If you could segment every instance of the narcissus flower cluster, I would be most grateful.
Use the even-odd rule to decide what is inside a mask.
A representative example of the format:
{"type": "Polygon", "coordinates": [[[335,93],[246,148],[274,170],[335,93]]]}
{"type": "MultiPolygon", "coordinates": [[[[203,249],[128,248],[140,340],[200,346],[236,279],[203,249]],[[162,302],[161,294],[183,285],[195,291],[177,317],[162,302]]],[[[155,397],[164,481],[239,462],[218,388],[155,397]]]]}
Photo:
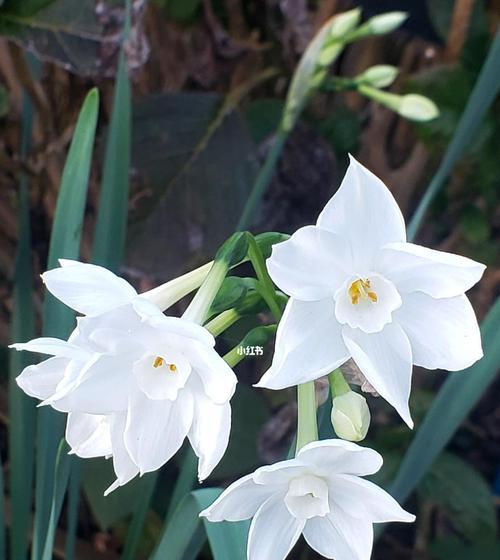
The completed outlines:
{"type": "MultiPolygon", "coordinates": [[[[377,452],[343,440],[361,441],[366,435],[371,419],[367,399],[352,390],[338,367],[353,363],[355,382],[368,392],[383,396],[412,428],[409,404],[413,363],[429,369],[462,370],[483,356],[477,319],[465,294],[482,276],[485,266],[469,259],[407,243],[403,217],[388,188],[373,174],[352,158],[341,187],[321,212],[316,225],[301,228],[286,241],[275,245],[266,265],[271,279],[289,298],[278,326],[273,361],[257,386],[275,390],[290,387],[308,388],[302,404],[299,396],[299,424],[312,421],[306,442],[299,441],[296,458],[260,468],[230,485],[202,515],[212,522],[252,519],[248,542],[248,560],[284,560],[302,533],[310,546],[322,556],[339,560],[369,560],[373,546],[373,523],[415,520],[384,491],[362,477],[379,471],[383,460],[377,452]],[[317,441],[316,411],[313,381],[328,374],[332,393],[332,423],[339,439],[317,441]]],[[[231,402],[237,379],[229,366],[216,352],[214,338],[202,324],[229,267],[214,269],[218,283],[195,295],[195,312],[180,318],[164,315],[163,310],[200,285],[211,265],[142,295],[127,282],[102,267],[61,260],[61,267],[42,275],[49,292],[81,315],[69,339],[39,338],[13,347],[52,356],[39,364],[27,367],[16,380],[25,393],[68,415],[66,437],[72,452],[81,457],[112,457],[117,480],[107,492],[141,474],[161,468],[177,451],[187,436],[199,460],[199,479],[208,477],[227,449],[231,425],[231,402]]],[[[266,292],[266,301],[276,317],[281,312],[261,254],[255,284],[266,292]]],[[[226,310],[224,316],[238,317],[238,313],[226,310]]]]}
{"type": "Polygon", "coordinates": [[[165,316],[157,306],[146,298],[139,296],[131,285],[101,267],[73,262],[62,261],[62,267],[45,273],[43,279],[49,291],[65,303],[86,316],[77,318],[77,326],[67,341],[50,338],[42,338],[13,346],[19,350],[27,350],[53,356],[40,364],[27,367],[17,379],[19,386],[28,394],[60,411],[69,413],[66,436],[73,452],[82,457],[112,456],[117,479],[108,492],[127,482],[137,475],[158,469],[174,455],[187,437],[199,459],[199,478],[205,479],[217,464],[226,450],[231,427],[231,408],[229,402],[235,390],[236,376],[214,349],[215,339],[206,329],[185,319],[165,316]]]}

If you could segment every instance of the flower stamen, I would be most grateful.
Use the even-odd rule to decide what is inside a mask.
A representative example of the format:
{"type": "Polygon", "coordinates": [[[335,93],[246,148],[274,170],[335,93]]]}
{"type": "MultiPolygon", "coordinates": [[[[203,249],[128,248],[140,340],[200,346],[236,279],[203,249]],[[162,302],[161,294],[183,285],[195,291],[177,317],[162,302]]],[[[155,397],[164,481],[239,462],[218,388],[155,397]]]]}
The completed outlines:
{"type": "Polygon", "coordinates": [[[351,299],[351,303],[355,305],[359,303],[360,299],[370,300],[373,303],[377,302],[378,300],[377,294],[371,290],[371,283],[369,279],[358,279],[352,283],[348,291],[349,295],[351,299]]]}
{"type": "Polygon", "coordinates": [[[154,361],[153,363],[153,367],[156,368],[162,367],[163,365],[167,366],[170,372],[175,373],[177,372],[177,367],[174,363],[166,364],[164,358],[157,356],[154,361]]]}

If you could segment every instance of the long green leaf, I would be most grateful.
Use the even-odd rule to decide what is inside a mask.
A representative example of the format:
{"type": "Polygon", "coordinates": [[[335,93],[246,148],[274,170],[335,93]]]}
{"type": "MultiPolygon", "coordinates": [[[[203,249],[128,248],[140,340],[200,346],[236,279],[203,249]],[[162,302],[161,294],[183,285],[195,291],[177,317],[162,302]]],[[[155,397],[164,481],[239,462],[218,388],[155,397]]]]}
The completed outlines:
{"type": "Polygon", "coordinates": [[[463,372],[453,374],[448,377],[439,392],[405,455],[395,480],[390,489],[391,494],[401,501],[405,500],[417,485],[461,424],[468,415],[497,374],[500,361],[500,299],[498,299],[483,322],[481,331],[483,343],[484,358],[463,372]]]}
{"type": "Polygon", "coordinates": [[[123,50],[120,55],[111,120],[106,148],[99,206],[92,256],[92,261],[105,266],[113,271],[117,271],[123,259],[127,221],[131,135],[131,96],[127,65],[123,50]]]}
{"type": "MultiPolygon", "coordinates": [[[[28,536],[31,512],[33,487],[36,406],[34,401],[23,393],[16,384],[15,379],[24,368],[33,363],[33,357],[26,353],[12,352],[9,357],[9,460],[10,466],[9,487],[11,510],[10,543],[10,553],[12,558],[25,560],[28,552],[28,536]]],[[[27,175],[20,176],[18,207],[18,225],[19,235],[13,281],[13,302],[11,336],[13,342],[27,341],[35,337],[33,289],[31,254],[31,232],[29,210],[29,187],[27,175]]],[[[24,94],[23,105],[21,155],[26,156],[29,151],[32,131],[33,109],[29,96],[24,94]]]]}
{"type": "Polygon", "coordinates": [[[67,487],[72,463],[74,459],[71,455],[68,455],[69,448],[64,440],[61,440],[58,449],[56,459],[54,475],[54,488],[47,530],[43,552],[42,560],[52,560],[53,556],[52,553],[57,523],[60,515],[67,487]]]}
{"type": "MultiPolygon", "coordinates": [[[[81,109],[62,177],[49,249],[48,268],[55,268],[60,257],[76,259],[79,255],[81,235],[98,111],[99,101],[98,91],[94,89],[87,96],[81,109]]],[[[35,504],[35,517],[33,537],[32,556],[33,560],[40,560],[47,530],[55,479],[53,479],[57,449],[63,430],[64,416],[46,407],[39,410],[37,441],[37,462],[35,504]]],[[[74,313],[48,293],[44,303],[44,316],[43,329],[44,335],[66,338],[71,330],[74,320],[74,313]]]]}
{"type": "Polygon", "coordinates": [[[424,216],[430,204],[436,195],[443,186],[452,169],[465,150],[470,144],[471,138],[479,126],[500,90],[500,31],[497,33],[460,121],[453,138],[437,171],[419,205],[408,227],[408,238],[413,239],[417,232],[424,216]]]}

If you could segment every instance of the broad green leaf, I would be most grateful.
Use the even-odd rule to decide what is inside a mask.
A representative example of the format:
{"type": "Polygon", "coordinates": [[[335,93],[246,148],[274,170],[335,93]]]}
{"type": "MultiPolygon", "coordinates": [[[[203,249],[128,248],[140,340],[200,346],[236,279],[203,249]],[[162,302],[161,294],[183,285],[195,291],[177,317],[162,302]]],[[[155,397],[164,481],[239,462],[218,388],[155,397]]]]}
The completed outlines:
{"type": "Polygon", "coordinates": [[[496,535],[496,512],[492,492],[488,483],[478,471],[457,456],[450,453],[443,453],[436,461],[420,484],[417,493],[420,498],[428,501],[437,506],[445,512],[455,529],[468,541],[493,540],[496,535]]]}
{"type": "Polygon", "coordinates": [[[429,546],[430,558],[433,560],[496,560],[500,557],[500,540],[483,540],[470,543],[466,543],[460,538],[452,536],[439,538],[429,546]]]}
{"type": "Polygon", "coordinates": [[[452,140],[447,149],[443,159],[416,210],[408,227],[408,236],[410,240],[414,238],[420,226],[422,220],[430,204],[436,195],[440,191],[454,166],[470,144],[477,129],[481,124],[486,113],[500,90],[500,80],[498,70],[500,63],[500,30],[496,35],[484,64],[452,140]]]}
{"type": "MultiPolygon", "coordinates": [[[[80,250],[80,242],[97,118],[99,102],[98,92],[94,89],[87,95],[79,115],[73,138],[64,169],[57,202],[49,249],[48,269],[56,267],[59,258],[78,258],[80,250]]],[[[35,502],[35,516],[32,551],[33,560],[41,559],[42,547],[47,529],[54,483],[53,477],[58,444],[63,434],[64,416],[44,406],[39,412],[38,418],[36,483],[35,502]]],[[[65,338],[68,336],[74,322],[74,313],[48,293],[44,302],[43,325],[43,335],[65,338]]]]}
{"type": "Polygon", "coordinates": [[[484,320],[481,327],[484,355],[481,360],[463,372],[449,374],[430,408],[405,455],[395,480],[390,488],[391,495],[403,503],[422,479],[458,428],[468,415],[497,374],[500,357],[500,299],[498,299],[484,320]]]}
{"type": "MultiPolygon", "coordinates": [[[[15,381],[20,372],[34,361],[33,356],[23,352],[11,352],[9,356],[9,464],[9,491],[11,507],[10,550],[11,557],[25,560],[28,552],[28,539],[32,502],[34,463],[36,402],[22,392],[15,381]]],[[[13,281],[13,304],[11,330],[12,342],[26,341],[35,338],[35,314],[33,294],[33,274],[31,260],[31,236],[29,198],[29,184],[27,176],[23,174],[20,178],[18,205],[18,224],[19,234],[13,281]]],[[[24,158],[28,154],[32,130],[33,108],[29,96],[25,93],[23,101],[21,154],[24,158]]]]}
{"type": "Polygon", "coordinates": [[[219,95],[200,93],[182,93],[151,96],[138,103],[134,109],[133,163],[146,196],[141,197],[131,215],[130,239],[127,254],[127,264],[158,276],[173,277],[183,272],[189,260],[199,263],[209,260],[220,245],[233,231],[255,177],[257,169],[256,152],[239,112],[234,107],[234,101],[224,101],[219,95]],[[176,239],[175,246],[161,240],[176,239]]]}
{"type": "Polygon", "coordinates": [[[104,43],[110,52],[114,47],[118,50],[117,40],[114,34],[106,35],[104,21],[98,19],[94,2],[75,0],[6,0],[0,8],[0,33],[7,35],[22,44],[40,58],[49,60],[80,74],[90,75],[107,73],[106,62],[102,55],[104,43]]]}

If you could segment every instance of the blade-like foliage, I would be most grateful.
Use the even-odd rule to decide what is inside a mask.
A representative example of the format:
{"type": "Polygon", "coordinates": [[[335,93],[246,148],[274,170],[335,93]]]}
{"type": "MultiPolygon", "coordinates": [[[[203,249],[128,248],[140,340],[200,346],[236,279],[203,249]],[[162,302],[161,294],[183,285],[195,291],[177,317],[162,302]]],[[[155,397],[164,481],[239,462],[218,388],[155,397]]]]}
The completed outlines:
{"type": "MultiPolygon", "coordinates": [[[[25,560],[28,550],[28,538],[32,501],[32,485],[34,468],[35,426],[35,402],[21,391],[15,382],[15,378],[22,370],[33,362],[33,357],[27,353],[11,352],[9,359],[9,461],[10,465],[9,490],[11,509],[10,544],[11,557],[25,560]]],[[[13,281],[13,304],[11,328],[11,342],[27,341],[35,337],[34,319],[35,315],[33,296],[33,274],[31,260],[31,233],[29,209],[29,185],[27,176],[22,173],[19,184],[18,211],[18,223],[19,235],[13,281]]],[[[32,130],[33,108],[29,96],[25,93],[23,103],[21,154],[24,158],[29,150],[32,130]]]]}
{"type": "MultiPolygon", "coordinates": [[[[55,267],[59,258],[78,258],[80,250],[80,242],[98,111],[99,103],[98,91],[94,89],[87,96],[81,109],[62,177],[50,243],[48,262],[48,269],[55,267]]],[[[54,485],[54,473],[57,447],[62,436],[64,417],[47,407],[40,409],[38,421],[35,508],[35,517],[32,553],[33,560],[41,558],[42,548],[47,530],[54,485]]],[[[43,335],[67,338],[74,321],[74,313],[48,293],[44,302],[43,335]]]]}

